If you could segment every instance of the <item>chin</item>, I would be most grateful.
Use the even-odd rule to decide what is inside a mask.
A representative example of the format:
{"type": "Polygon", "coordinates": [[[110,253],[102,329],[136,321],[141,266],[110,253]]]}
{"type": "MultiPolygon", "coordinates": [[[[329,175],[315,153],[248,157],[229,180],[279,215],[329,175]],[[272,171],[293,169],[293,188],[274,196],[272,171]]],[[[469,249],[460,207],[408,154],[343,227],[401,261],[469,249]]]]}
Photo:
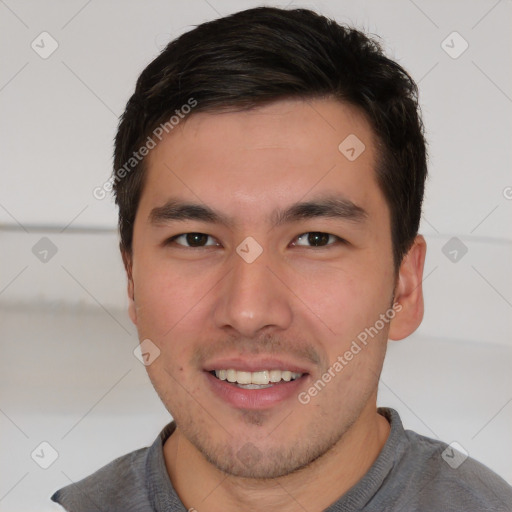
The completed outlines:
{"type": "Polygon", "coordinates": [[[235,477],[259,480],[273,479],[285,476],[295,472],[308,465],[309,461],[302,461],[297,459],[297,453],[291,454],[286,454],[282,451],[270,450],[267,452],[260,451],[253,443],[248,442],[235,453],[231,452],[229,456],[217,453],[214,454],[202,452],[208,462],[224,473],[235,477]]]}
{"type": "MultiPolygon", "coordinates": [[[[325,433],[323,437],[305,435],[298,441],[289,437],[286,441],[272,444],[268,442],[270,438],[251,441],[247,436],[234,440],[233,438],[221,444],[213,441],[211,437],[194,436],[188,439],[209,463],[225,474],[235,477],[260,480],[273,479],[295,473],[308,466],[328,452],[339,439],[340,435],[329,435],[325,433]],[[312,439],[316,439],[316,443],[312,444],[312,439]]],[[[190,434],[182,430],[184,435],[190,434]]]]}

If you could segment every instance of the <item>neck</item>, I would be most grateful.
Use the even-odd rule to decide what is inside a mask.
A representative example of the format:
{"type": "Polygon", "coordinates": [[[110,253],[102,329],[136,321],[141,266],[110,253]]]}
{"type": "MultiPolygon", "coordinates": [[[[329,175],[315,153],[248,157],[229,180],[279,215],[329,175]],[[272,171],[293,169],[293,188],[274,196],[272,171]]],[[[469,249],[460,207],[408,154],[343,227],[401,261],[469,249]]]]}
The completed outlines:
{"type": "Polygon", "coordinates": [[[258,511],[263,510],[285,512],[301,509],[311,511],[323,510],[336,501],[360,480],[373,464],[383,447],[389,435],[390,426],[387,420],[376,412],[376,404],[371,404],[372,408],[366,408],[356,421],[331,450],[307,466],[291,474],[270,480],[241,478],[229,475],[219,470],[205,459],[202,455],[184,436],[178,427],[165,443],[164,452],[166,467],[173,485],[178,495],[188,510],[219,512],[258,511]]]}

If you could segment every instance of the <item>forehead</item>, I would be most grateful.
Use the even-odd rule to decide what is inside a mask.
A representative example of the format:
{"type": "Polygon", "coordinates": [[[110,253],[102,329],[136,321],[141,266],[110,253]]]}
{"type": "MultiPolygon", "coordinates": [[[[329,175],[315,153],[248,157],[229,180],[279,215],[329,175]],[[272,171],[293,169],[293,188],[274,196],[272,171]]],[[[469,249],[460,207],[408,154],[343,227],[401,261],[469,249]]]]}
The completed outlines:
{"type": "Polygon", "coordinates": [[[312,198],[317,194],[337,192],[368,210],[381,211],[385,204],[375,179],[376,151],[373,132],[365,117],[354,107],[332,99],[320,99],[311,101],[293,100],[280,101],[247,111],[214,113],[194,113],[179,124],[147,156],[145,184],[139,209],[148,212],[150,208],[163,204],[171,197],[181,196],[185,199],[206,203],[228,215],[242,216],[247,220],[263,215],[270,208],[312,198]]]}

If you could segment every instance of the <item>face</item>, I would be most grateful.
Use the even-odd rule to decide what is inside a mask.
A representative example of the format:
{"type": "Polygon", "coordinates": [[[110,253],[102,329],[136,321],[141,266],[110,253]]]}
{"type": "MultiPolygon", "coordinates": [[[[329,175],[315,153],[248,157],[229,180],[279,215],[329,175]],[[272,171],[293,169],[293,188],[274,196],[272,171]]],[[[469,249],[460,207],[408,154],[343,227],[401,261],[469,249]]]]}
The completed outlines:
{"type": "Polygon", "coordinates": [[[389,315],[395,289],[389,210],[375,178],[376,153],[373,132],[361,114],[354,108],[334,100],[282,101],[246,112],[192,114],[148,155],[146,178],[135,221],[129,285],[131,319],[136,323],[141,341],[149,338],[161,353],[147,368],[151,381],[184,437],[211,463],[232,475],[267,478],[285,475],[312,462],[335,445],[360,416],[375,405],[376,389],[393,315],[389,315]],[[338,147],[350,135],[349,143],[338,147]]]}

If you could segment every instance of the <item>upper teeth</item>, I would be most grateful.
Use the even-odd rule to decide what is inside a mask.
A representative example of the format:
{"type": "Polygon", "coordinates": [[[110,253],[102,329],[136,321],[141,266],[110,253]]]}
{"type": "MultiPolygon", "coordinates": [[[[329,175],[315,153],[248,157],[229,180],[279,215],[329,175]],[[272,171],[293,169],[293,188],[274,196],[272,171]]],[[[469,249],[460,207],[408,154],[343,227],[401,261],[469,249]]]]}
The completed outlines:
{"type": "Polygon", "coordinates": [[[282,380],[289,382],[290,380],[294,380],[302,376],[302,373],[297,373],[289,371],[273,370],[268,370],[252,372],[238,371],[233,369],[215,370],[215,375],[221,380],[226,380],[229,382],[236,382],[240,384],[258,384],[263,385],[271,383],[276,383],[282,380]]]}

